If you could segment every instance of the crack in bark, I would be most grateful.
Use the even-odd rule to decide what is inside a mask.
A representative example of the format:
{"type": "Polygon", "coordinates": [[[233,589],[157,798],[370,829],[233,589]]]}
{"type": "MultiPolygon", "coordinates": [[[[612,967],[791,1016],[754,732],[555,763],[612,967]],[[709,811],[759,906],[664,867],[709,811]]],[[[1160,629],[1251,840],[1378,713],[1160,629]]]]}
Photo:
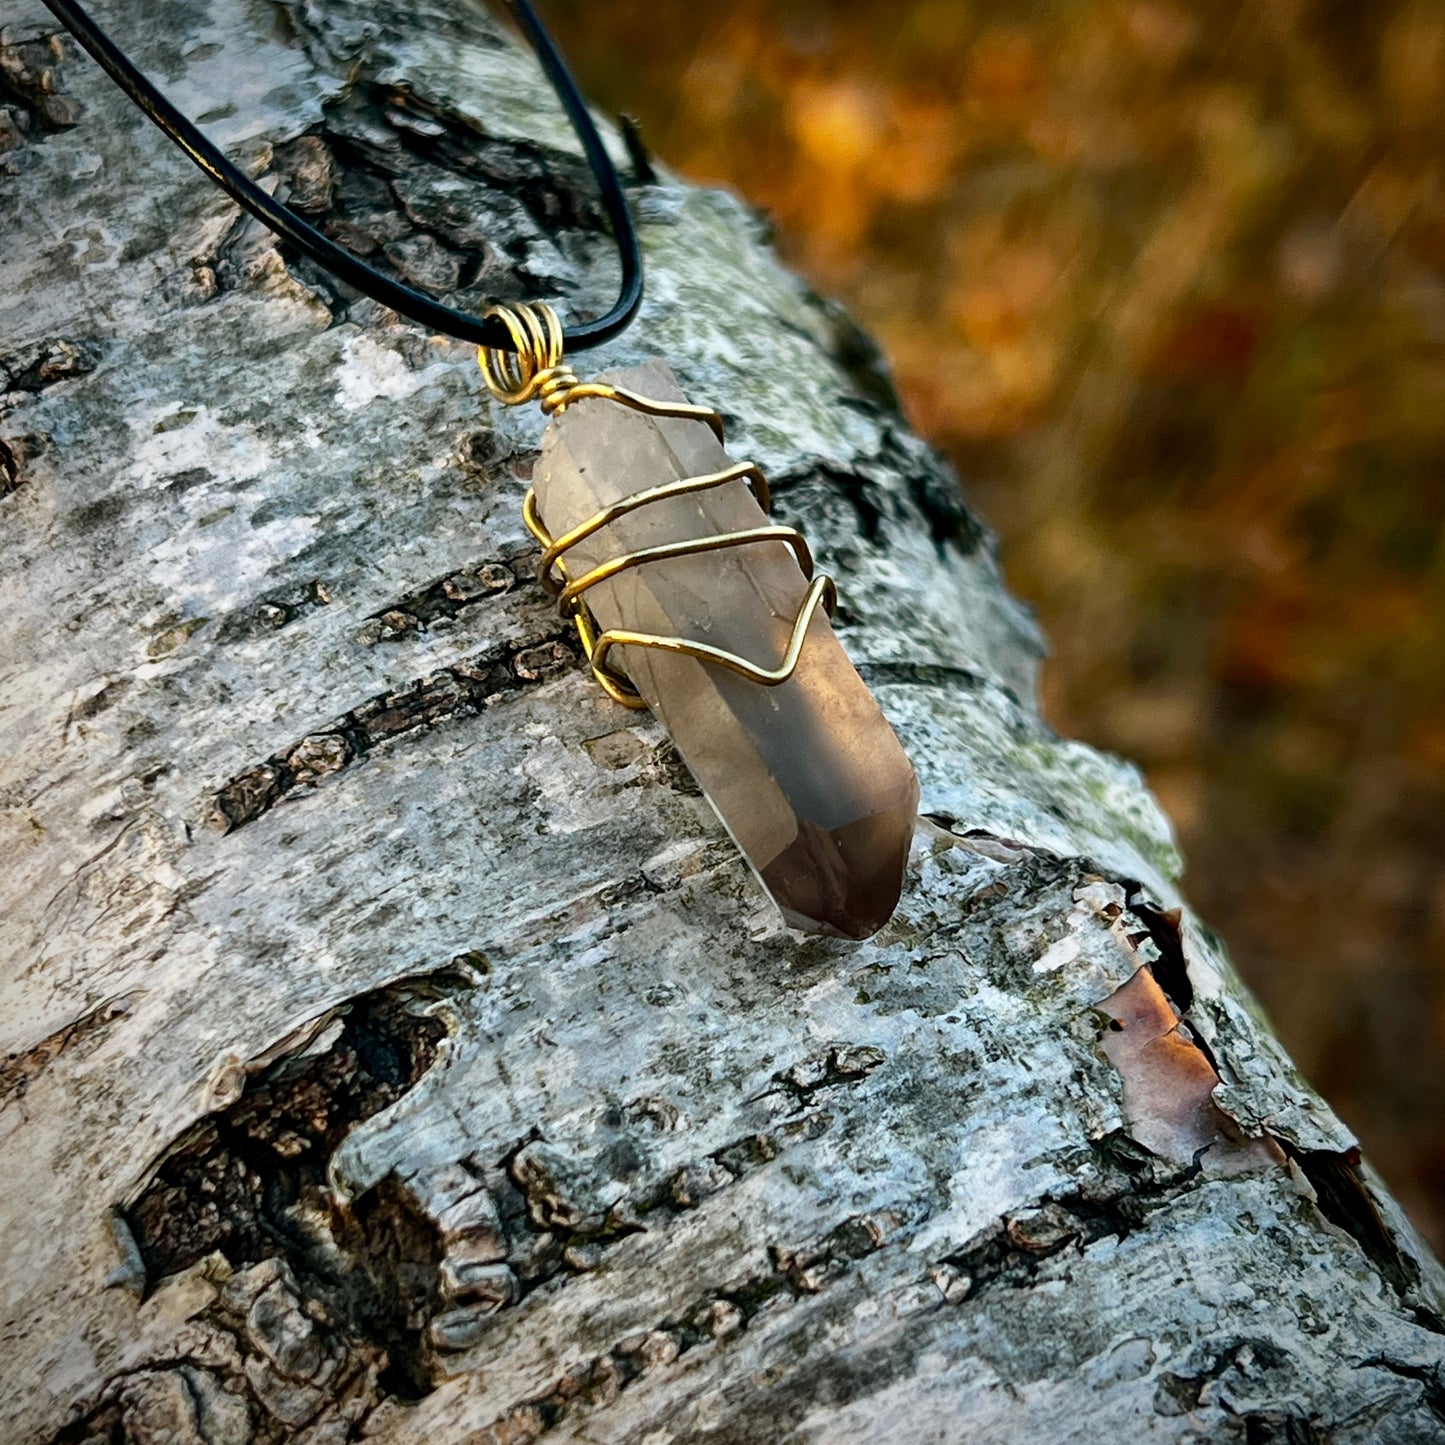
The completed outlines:
{"type": "Polygon", "coordinates": [[[24,480],[23,468],[27,458],[25,445],[18,439],[0,437],[0,498],[10,495],[20,487],[24,480]]]}
{"type": "Polygon", "coordinates": [[[385,1397],[416,1398],[430,1389],[422,1331],[441,1301],[438,1270],[442,1251],[436,1227],[391,1180],[349,1207],[332,1194],[327,1169],[337,1147],[350,1130],[411,1090],[435,1061],[445,1028],[430,1012],[436,1001],[476,981],[464,971],[446,969],[384,986],[314,1020],[302,1041],[243,1080],[237,1101],[201,1123],[163,1155],[148,1183],[123,1215],[150,1288],[210,1286],[211,1301],[196,1311],[174,1359],[153,1360],[110,1381],[86,1416],[55,1437],[55,1445],[88,1440],[140,1445],[167,1440],[234,1440],[236,1433],[209,1434],[201,1417],[234,1405],[229,1423],[256,1445],[278,1444],[323,1417],[333,1423],[328,1439],[353,1439],[366,1415],[385,1397]]]}
{"type": "Polygon", "coordinates": [[[885,1052],[876,1046],[845,1043],[839,1043],[803,1061],[773,1075],[773,1079],[802,1106],[807,1106],[821,1090],[860,1082],[887,1061],[885,1052]]]}
{"type": "Polygon", "coordinates": [[[1115,1069],[1123,1084],[1122,1106],[1131,1131],[1141,1143],[1178,1164],[1202,1160],[1214,1176],[1255,1172],[1283,1165],[1285,1156],[1267,1132],[1252,1134],[1216,1102],[1215,1093],[1221,1081],[1219,1071],[1155,979],[1150,963],[1144,962],[1124,984],[1094,1006],[1104,1023],[1097,1036],[1099,1050],[1115,1069]]]}
{"type": "Polygon", "coordinates": [[[97,364],[99,347],[92,341],[56,337],[18,346],[0,353],[0,407],[15,399],[16,392],[34,396],[61,382],[89,374],[97,364]]]}
{"type": "Polygon", "coordinates": [[[410,592],[388,606],[370,615],[358,633],[358,640],[368,644],[427,629],[438,621],[454,619],[488,599],[510,592],[516,585],[535,581],[539,554],[533,549],[521,548],[513,555],[480,560],[410,592]]]}
{"type": "Polygon", "coordinates": [[[1035,1280],[1046,1260],[1069,1251],[1078,1256],[1095,1241],[1111,1236],[1121,1240],[1145,1225],[1152,1214],[1169,1207],[1204,1181],[1203,1171],[1197,1163],[1173,1169],[1121,1130],[1091,1142],[1087,1157],[1096,1167],[1090,1182],[1069,1193],[1043,1196],[1035,1206],[1003,1216],[959,1249],[940,1256],[928,1272],[948,1305],[966,1304],[993,1290],[1026,1288],[1035,1280]]]}
{"type": "MultiPolygon", "coordinates": [[[[1200,1408],[1204,1391],[1235,1371],[1287,1373],[1293,1363],[1289,1353],[1265,1337],[1240,1336],[1212,1345],[1203,1364],[1190,1372],[1166,1372],[1160,1375],[1156,1386],[1154,1406],[1156,1413],[1167,1416],[1187,1415],[1200,1408]]],[[[1239,1417],[1247,1441],[1315,1441],[1316,1436],[1290,1433],[1294,1428],[1308,1423],[1301,1417],[1282,1412],[1261,1412],[1239,1417]]]]}
{"type": "Polygon", "coordinates": [[[710,1345],[720,1345],[746,1331],[759,1314],[775,1304],[815,1295],[853,1264],[885,1246],[893,1218],[864,1214],[848,1218],[820,1238],[798,1250],[770,1249],[771,1269],[701,1295],[680,1313],[623,1338],[609,1350],[569,1368],[546,1393],[516,1403],[486,1427],[468,1437],[468,1445],[527,1445],[563,1424],[574,1426],[583,1418],[614,1403],[625,1389],[642,1377],[674,1365],[683,1355],[710,1345]]]}
{"type": "Polygon", "coordinates": [[[64,93],[62,79],[68,39],[56,31],[40,27],[13,27],[0,28],[0,174],[13,174],[22,162],[19,154],[27,144],[41,140],[48,134],[77,125],[83,113],[79,102],[64,93]]]}
{"type": "Polygon", "coordinates": [[[817,478],[847,498],[857,518],[859,534],[868,545],[876,545],[879,539],[883,518],[883,512],[875,482],[860,470],[845,468],[821,462],[809,475],[817,478]]]}
{"type": "Polygon", "coordinates": [[[903,409],[886,356],[880,343],[862,327],[845,306],[830,298],[811,293],[808,300],[827,327],[831,355],[859,391],[859,403],[888,418],[903,421],[903,409]]]}
{"type": "Polygon", "coordinates": [[[1445,1426],[1445,1363],[1422,1366],[1380,1355],[1368,1357],[1361,1363],[1366,1366],[1373,1366],[1421,1384],[1423,1402],[1438,1422],[1445,1426]]]}
{"type": "MultiPolygon", "coordinates": [[[[362,72],[339,99],[328,104],[322,123],[273,152],[274,171],[290,203],[334,239],[384,272],[460,306],[474,308],[483,302],[572,294],[583,285],[560,261],[556,240],[568,230],[603,235],[606,221],[585,166],[578,160],[520,140],[485,136],[474,122],[408,88],[380,83],[362,72]]],[[[282,242],[273,243],[286,269],[323,299],[337,322],[346,319],[362,298],[282,242]]],[[[225,290],[229,279],[217,268],[216,285],[225,290]]]]}
{"type": "Polygon", "coordinates": [[[1242,1445],[1330,1445],[1335,1436],[1315,1418],[1294,1413],[1269,1411],[1265,1412],[1251,1412],[1239,1417],[1243,1430],[1242,1445]]]}
{"type": "Polygon", "coordinates": [[[8,1055],[0,1067],[0,1108],[24,1096],[31,1085],[62,1053],[104,1033],[111,1023],[130,1012],[130,996],[105,1000],[23,1052],[8,1055]]]}
{"type": "MultiPolygon", "coordinates": [[[[1377,1272],[1425,1328],[1445,1335],[1445,1323],[1414,1297],[1421,1280],[1418,1266],[1403,1249],[1380,1214],[1363,1175],[1359,1148],[1345,1152],[1303,1149],[1270,1129],[1261,1136],[1296,1164],[1315,1192],[1317,1205],[1324,1218],[1353,1238],[1377,1272]]],[[[1149,901],[1141,884],[1131,880],[1119,880],[1126,891],[1128,913],[1143,926],[1130,942],[1152,941],[1157,956],[1146,964],[1185,1026],[1195,998],[1178,909],[1162,910],[1149,901]]],[[[1190,1026],[1189,1039],[1218,1077],[1223,1072],[1215,1053],[1197,1029],[1190,1026]]]]}
{"type": "Polygon", "coordinates": [[[226,833],[254,821],[288,798],[401,738],[427,730],[460,717],[475,716],[495,700],[516,694],[560,674],[577,661],[566,630],[519,646],[497,647],[418,679],[403,688],[379,694],[227,781],[213,796],[208,812],[213,826],[226,833]]]}
{"type": "MultiPolygon", "coordinates": [[[[1445,1335],[1445,1321],[1417,1299],[1420,1271],[1381,1216],[1364,1177],[1358,1148],[1345,1152],[1304,1150],[1276,1131],[1265,1129],[1259,1136],[1249,1136],[1235,1118],[1215,1105],[1218,1115],[1245,1140],[1259,1140],[1294,1162],[1314,1189],[1321,1216],[1356,1240],[1362,1252],[1423,1328],[1445,1335]]],[[[1038,888],[1052,882],[1092,878],[1118,886],[1124,893],[1123,914],[1138,924],[1138,929],[1124,933],[1122,941],[1133,951],[1174,1009],[1186,1038],[1219,1080],[1223,1075],[1222,1061],[1188,1017],[1195,1000],[1179,909],[1161,909],[1137,880],[1121,877],[1084,859],[1064,859],[1031,848],[1019,866],[1034,876],[1026,886],[1038,888]]],[[[1104,916],[1112,923],[1120,915],[1106,909],[1104,916]]],[[[1106,999],[1098,1007],[1107,1018],[1106,999]]],[[[950,828],[957,820],[943,819],[950,828]]]]}
{"type": "MultiPolygon", "coordinates": [[[[1149,901],[1141,883],[1121,880],[1126,891],[1128,912],[1143,926],[1140,941],[1146,936],[1155,946],[1158,955],[1148,964],[1154,977],[1182,1018],[1187,1015],[1194,1002],[1194,987],[1189,975],[1181,927],[1182,913],[1179,908],[1160,909],[1149,901]]],[[[1218,1072],[1217,1063],[1208,1053],[1207,1045],[1195,1034],[1194,1041],[1218,1072]]]]}
{"type": "Polygon", "coordinates": [[[1436,1333],[1445,1334],[1445,1322],[1411,1298],[1421,1281],[1418,1266],[1403,1250],[1381,1216],[1362,1174],[1360,1151],[1356,1148],[1344,1153],[1326,1150],[1304,1150],[1281,1138],[1277,1141],[1313,1187],[1321,1215],[1353,1238],[1379,1274],[1405,1303],[1413,1307],[1420,1324],[1436,1333]]]}

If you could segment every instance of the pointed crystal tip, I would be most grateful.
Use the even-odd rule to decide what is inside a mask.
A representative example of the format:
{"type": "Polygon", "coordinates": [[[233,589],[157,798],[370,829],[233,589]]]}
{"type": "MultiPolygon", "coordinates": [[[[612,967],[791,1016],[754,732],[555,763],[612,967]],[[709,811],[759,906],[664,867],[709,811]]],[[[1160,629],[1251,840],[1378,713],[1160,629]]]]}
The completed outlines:
{"type": "MultiPolygon", "coordinates": [[[[918,782],[897,738],[819,609],[811,619],[795,673],[779,686],[767,687],[694,657],[634,646],[616,648],[614,658],[667,729],[705,794],[792,928],[853,939],[868,938],[889,919],[900,897],[918,801],[918,782]]],[[[599,628],[686,638],[772,666],[784,650],[807,591],[807,580],[788,546],[772,540],[724,551],[668,558],[618,573],[585,592],[599,628]]],[[[533,478],[538,508],[548,531],[557,538],[636,491],[726,469],[732,462],[704,422],[646,416],[609,400],[577,400],[548,425],[533,478]]],[[[571,580],[624,554],[673,542],[765,526],[768,520],[743,479],[705,491],[665,498],[618,518],[570,548],[563,563],[571,580]]],[[[685,400],[669,368],[656,362],[599,378],[663,401],[685,400]]]]}
{"type": "Polygon", "coordinates": [[[828,831],[801,819],[793,842],[759,872],[762,880],[791,928],[858,940],[873,936],[891,917],[899,901],[918,803],[918,785],[914,778],[903,800],[893,807],[828,831]]]}

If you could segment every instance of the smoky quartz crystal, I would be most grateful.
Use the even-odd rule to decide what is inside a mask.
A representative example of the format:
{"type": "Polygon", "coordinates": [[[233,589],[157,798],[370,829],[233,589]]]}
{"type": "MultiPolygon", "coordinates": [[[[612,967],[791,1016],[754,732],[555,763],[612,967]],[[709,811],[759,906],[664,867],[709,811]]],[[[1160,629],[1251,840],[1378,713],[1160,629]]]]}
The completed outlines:
{"type": "MultiPolygon", "coordinates": [[[[795,673],[779,686],[763,686],[714,663],[637,646],[618,647],[610,654],[669,732],[695,779],[792,928],[857,939],[871,936],[891,915],[899,898],[918,802],[918,783],[903,749],[820,608],[813,614],[795,673]]],[[[797,558],[784,542],[768,541],[725,550],[649,562],[597,584],[584,594],[599,629],[677,636],[730,651],[768,668],[781,662],[808,587],[797,558]]],[[[643,489],[724,469],[733,463],[708,426],[700,421],[649,417],[607,399],[575,400],[548,424],[533,475],[538,511],[551,536],[560,537],[603,509],[643,489]]],[[[567,551],[562,566],[571,580],[620,555],[670,542],[762,526],[769,522],[745,480],[739,479],[717,488],[653,502],[615,520],[567,551]]],[[[670,368],[659,360],[598,378],[661,401],[685,400],[670,368]]]]}

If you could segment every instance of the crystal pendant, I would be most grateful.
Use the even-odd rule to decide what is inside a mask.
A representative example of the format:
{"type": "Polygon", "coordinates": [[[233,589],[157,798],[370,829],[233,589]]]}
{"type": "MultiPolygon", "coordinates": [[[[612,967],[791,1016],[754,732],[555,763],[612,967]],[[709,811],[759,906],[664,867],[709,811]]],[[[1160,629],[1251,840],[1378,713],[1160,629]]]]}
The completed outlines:
{"type": "MultiPolygon", "coordinates": [[[[918,783],[902,747],[835,636],[825,610],[816,604],[822,579],[810,591],[806,547],[778,536],[734,546],[717,543],[725,535],[768,527],[769,520],[745,476],[705,421],[648,415],[581,389],[548,423],[534,472],[535,508],[546,534],[560,539],[642,490],[734,469],[734,480],[629,509],[567,545],[553,572],[557,585],[573,583],[639,552],[702,538],[713,539],[713,550],[629,562],[587,586],[581,601],[602,635],[622,633],[607,657],[663,723],[698,784],[792,928],[861,940],[889,919],[899,899],[918,801],[918,783]],[[697,644],[772,670],[798,641],[796,666],[786,680],[772,686],[686,652],[625,642],[625,634],[697,644]]],[[[666,404],[685,401],[670,368],[660,361],[599,377],[599,393],[614,385],[666,404]]]]}

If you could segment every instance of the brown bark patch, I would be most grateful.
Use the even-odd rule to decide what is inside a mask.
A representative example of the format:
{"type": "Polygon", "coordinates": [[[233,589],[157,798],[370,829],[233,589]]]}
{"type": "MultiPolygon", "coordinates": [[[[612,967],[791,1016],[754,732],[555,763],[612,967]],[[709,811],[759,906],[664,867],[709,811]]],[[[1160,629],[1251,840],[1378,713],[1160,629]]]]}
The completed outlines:
{"type": "Polygon", "coordinates": [[[1250,1137],[1214,1100],[1213,1091],[1221,1081],[1218,1073],[1184,1026],[1150,968],[1142,967],[1122,986],[1097,1006],[1108,1019],[1099,1047],[1122,1077],[1124,1112],[1133,1137],[1160,1157],[1185,1165],[1199,1159],[1210,1174],[1233,1175],[1283,1164],[1285,1156],[1271,1139],[1250,1137]]]}

